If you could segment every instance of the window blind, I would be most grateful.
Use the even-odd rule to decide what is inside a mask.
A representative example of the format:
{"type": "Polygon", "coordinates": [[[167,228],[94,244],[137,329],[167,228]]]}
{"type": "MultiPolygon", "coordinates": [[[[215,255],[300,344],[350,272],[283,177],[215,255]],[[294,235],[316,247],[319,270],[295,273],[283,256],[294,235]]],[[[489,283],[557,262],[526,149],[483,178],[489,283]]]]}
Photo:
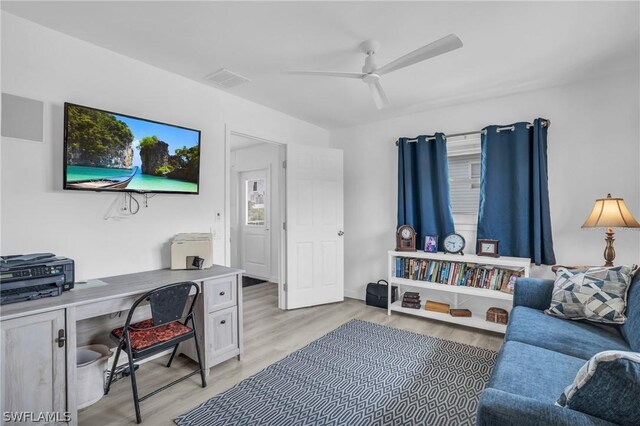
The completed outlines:
{"type": "Polygon", "coordinates": [[[480,146],[480,138],[475,138],[471,139],[468,138],[460,140],[448,140],[448,159],[450,186],[450,193],[452,212],[454,214],[478,214],[479,200],[480,176],[480,165],[481,161],[480,146]]]}

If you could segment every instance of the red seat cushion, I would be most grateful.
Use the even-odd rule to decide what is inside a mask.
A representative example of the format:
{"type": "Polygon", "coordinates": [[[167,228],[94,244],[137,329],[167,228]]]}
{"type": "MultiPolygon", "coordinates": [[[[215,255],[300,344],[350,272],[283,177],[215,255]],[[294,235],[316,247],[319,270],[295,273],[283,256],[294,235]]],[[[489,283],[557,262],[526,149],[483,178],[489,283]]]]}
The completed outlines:
{"type": "MultiPolygon", "coordinates": [[[[152,319],[148,319],[131,325],[129,335],[131,343],[131,349],[139,351],[157,344],[162,343],[183,335],[192,331],[192,329],[178,322],[172,322],[154,328],[152,319]]],[[[118,339],[122,339],[124,327],[120,327],[112,330],[111,334],[118,339]]]]}

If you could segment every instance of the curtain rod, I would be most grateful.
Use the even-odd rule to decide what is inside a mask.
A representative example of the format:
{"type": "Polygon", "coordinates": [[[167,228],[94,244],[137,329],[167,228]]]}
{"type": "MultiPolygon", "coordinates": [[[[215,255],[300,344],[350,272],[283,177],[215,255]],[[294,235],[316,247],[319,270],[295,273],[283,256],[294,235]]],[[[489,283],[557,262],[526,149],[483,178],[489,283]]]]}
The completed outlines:
{"type": "MultiPolygon", "coordinates": [[[[445,138],[454,137],[466,136],[471,135],[482,134],[486,134],[486,130],[481,130],[477,131],[471,131],[458,133],[448,134],[444,134],[445,138]]],[[[512,126],[498,127],[497,132],[508,130],[512,131],[516,128],[513,124],[512,126]]],[[[550,128],[550,124],[550,120],[546,120],[542,122],[542,127],[550,128]]],[[[418,137],[414,138],[406,139],[406,142],[418,142],[418,137]]],[[[435,137],[429,137],[425,139],[426,141],[435,140],[435,137]]],[[[533,124],[527,122],[527,128],[532,128],[533,124]]],[[[396,141],[395,144],[398,145],[398,141],[396,141]]]]}

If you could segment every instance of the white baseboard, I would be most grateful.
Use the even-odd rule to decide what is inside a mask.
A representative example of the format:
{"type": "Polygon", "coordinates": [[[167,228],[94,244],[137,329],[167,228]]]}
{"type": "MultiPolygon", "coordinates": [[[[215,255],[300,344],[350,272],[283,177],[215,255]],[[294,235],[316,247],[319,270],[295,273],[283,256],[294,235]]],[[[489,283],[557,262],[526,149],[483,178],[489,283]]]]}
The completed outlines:
{"type": "Polygon", "coordinates": [[[355,289],[345,288],[344,293],[344,297],[361,300],[365,300],[365,295],[364,291],[366,291],[366,289],[363,291],[357,290],[355,289]]]}

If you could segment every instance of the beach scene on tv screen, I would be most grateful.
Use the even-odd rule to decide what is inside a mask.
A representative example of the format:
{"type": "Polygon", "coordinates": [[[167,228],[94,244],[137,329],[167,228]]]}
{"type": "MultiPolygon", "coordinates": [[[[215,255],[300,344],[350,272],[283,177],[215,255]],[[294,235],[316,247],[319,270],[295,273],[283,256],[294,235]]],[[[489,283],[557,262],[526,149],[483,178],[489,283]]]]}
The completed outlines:
{"type": "Polygon", "coordinates": [[[198,192],[199,164],[199,135],[197,131],[147,121],[83,107],[70,105],[67,110],[67,150],[66,154],[67,168],[66,172],[67,188],[74,189],[116,190],[154,192],[198,192]]]}

